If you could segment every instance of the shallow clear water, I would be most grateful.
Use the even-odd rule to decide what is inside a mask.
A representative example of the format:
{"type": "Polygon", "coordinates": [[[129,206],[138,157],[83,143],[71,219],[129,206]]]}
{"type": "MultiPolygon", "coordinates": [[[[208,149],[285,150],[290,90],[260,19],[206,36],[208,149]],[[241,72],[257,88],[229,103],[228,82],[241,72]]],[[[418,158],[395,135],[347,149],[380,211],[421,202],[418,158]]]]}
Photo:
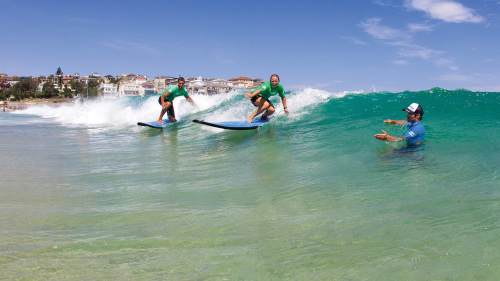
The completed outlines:
{"type": "Polygon", "coordinates": [[[135,122],[156,120],[159,110],[156,97],[103,101],[57,106],[34,106],[25,111],[0,113],[0,279],[48,280],[55,279],[229,280],[495,280],[500,275],[499,228],[500,219],[499,160],[500,94],[442,90],[396,93],[334,93],[307,89],[287,95],[291,116],[284,116],[277,98],[278,111],[271,123],[255,131],[226,131],[191,123],[192,119],[225,120],[244,119],[254,109],[241,93],[207,97],[193,96],[200,108],[196,109],[182,99],[174,100],[179,122],[162,130],[138,127],[135,122]],[[382,123],[384,119],[404,119],[406,115],[400,110],[413,102],[421,103],[425,111],[423,122],[427,130],[426,145],[415,150],[401,149],[401,144],[379,142],[372,136],[384,129],[391,135],[403,135],[404,128],[382,123]]]}

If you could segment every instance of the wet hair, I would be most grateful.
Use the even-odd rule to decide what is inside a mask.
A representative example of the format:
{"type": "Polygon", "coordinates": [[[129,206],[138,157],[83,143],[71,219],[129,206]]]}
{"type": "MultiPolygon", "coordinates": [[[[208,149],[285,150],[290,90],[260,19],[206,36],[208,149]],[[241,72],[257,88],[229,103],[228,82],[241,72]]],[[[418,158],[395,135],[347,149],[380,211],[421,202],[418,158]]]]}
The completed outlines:
{"type": "Polygon", "coordinates": [[[280,79],[278,75],[276,74],[272,74],[270,78],[271,81],[273,76],[274,78],[274,76],[278,78],[279,82],[280,80],[280,79]]]}
{"type": "Polygon", "coordinates": [[[178,80],[178,82],[183,81],[185,82],[185,78],[181,77],[179,77],[178,80]]]}

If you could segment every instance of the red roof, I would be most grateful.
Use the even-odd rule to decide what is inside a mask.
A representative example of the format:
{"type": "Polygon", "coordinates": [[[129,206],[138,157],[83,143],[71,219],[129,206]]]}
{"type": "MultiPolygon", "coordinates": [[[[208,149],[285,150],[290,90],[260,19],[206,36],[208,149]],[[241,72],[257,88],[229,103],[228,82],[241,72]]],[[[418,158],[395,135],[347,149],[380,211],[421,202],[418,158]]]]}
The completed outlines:
{"type": "Polygon", "coordinates": [[[242,80],[248,80],[253,81],[253,79],[246,77],[239,77],[237,78],[233,78],[229,79],[229,81],[242,80]]]}

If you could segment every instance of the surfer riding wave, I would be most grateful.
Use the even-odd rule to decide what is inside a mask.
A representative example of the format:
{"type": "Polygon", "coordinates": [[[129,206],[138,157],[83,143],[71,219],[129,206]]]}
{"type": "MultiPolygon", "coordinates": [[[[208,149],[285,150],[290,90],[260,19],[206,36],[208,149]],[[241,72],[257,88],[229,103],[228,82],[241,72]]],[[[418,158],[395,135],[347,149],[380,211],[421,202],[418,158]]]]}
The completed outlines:
{"type": "Polygon", "coordinates": [[[290,113],[287,108],[286,99],[283,87],[280,82],[279,76],[276,74],[272,74],[269,81],[264,83],[251,93],[245,93],[245,97],[249,98],[254,106],[258,107],[253,113],[247,120],[250,124],[255,117],[262,113],[261,119],[265,120],[269,120],[269,116],[275,112],[275,107],[269,99],[272,96],[278,94],[281,98],[285,113],[288,114],[290,113]]]}

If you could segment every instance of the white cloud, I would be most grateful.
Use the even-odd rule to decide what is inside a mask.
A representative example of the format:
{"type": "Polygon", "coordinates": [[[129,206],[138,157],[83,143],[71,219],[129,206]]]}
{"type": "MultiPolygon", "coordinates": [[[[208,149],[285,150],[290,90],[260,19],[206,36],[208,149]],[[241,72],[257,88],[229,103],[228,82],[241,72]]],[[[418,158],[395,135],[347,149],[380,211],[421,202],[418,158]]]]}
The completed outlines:
{"type": "Polygon", "coordinates": [[[454,84],[461,84],[461,86],[472,91],[496,92],[500,92],[500,86],[498,80],[500,73],[483,73],[461,74],[456,73],[454,74],[448,74],[442,75],[436,78],[438,80],[445,81],[458,82],[462,82],[454,84]]]}
{"type": "Polygon", "coordinates": [[[401,30],[382,25],[380,18],[371,18],[359,24],[371,37],[383,41],[385,44],[396,47],[398,55],[404,59],[396,60],[391,62],[400,65],[408,63],[404,58],[418,58],[432,62],[435,66],[452,66],[454,60],[449,58],[443,57],[447,52],[432,49],[418,45],[413,43],[412,31],[432,30],[433,26],[422,24],[408,24],[408,30],[401,30]]]}
{"type": "Polygon", "coordinates": [[[434,63],[439,66],[443,66],[452,65],[452,64],[454,61],[453,59],[447,58],[439,57],[434,59],[434,63]]]}
{"type": "Polygon", "coordinates": [[[408,29],[412,32],[429,31],[433,31],[434,29],[434,27],[433,26],[424,24],[423,24],[412,23],[408,24],[408,29]]]}
{"type": "Polygon", "coordinates": [[[422,11],[426,13],[432,18],[442,20],[446,22],[457,23],[467,22],[474,23],[479,23],[484,21],[484,18],[478,14],[472,9],[468,8],[457,2],[448,0],[406,0],[406,6],[412,9],[422,11]]]}
{"type": "Polygon", "coordinates": [[[394,42],[389,44],[400,48],[398,52],[400,56],[407,57],[415,57],[420,58],[425,60],[429,60],[434,57],[434,56],[443,54],[444,52],[431,49],[414,44],[407,42],[394,42]]]}
{"type": "Polygon", "coordinates": [[[432,55],[438,53],[437,51],[416,45],[412,46],[410,46],[405,48],[398,51],[399,55],[403,56],[404,57],[415,57],[420,58],[425,60],[429,60],[430,59],[432,55]]]}
{"type": "Polygon", "coordinates": [[[339,36],[339,38],[344,39],[351,41],[351,43],[358,45],[366,45],[367,43],[356,38],[347,36],[339,36]]]}
{"type": "Polygon", "coordinates": [[[393,64],[398,65],[406,65],[410,63],[406,60],[394,60],[396,61],[392,61],[393,64]]]}
{"type": "MultiPolygon", "coordinates": [[[[401,3],[396,4],[395,5],[394,0],[373,0],[373,3],[377,5],[384,6],[392,6],[396,7],[396,6],[401,3]]],[[[400,2],[398,1],[396,0],[396,2],[400,2]]]]}
{"type": "Polygon", "coordinates": [[[398,40],[409,40],[412,38],[408,34],[400,30],[395,29],[380,24],[381,20],[380,18],[371,18],[363,22],[359,25],[369,34],[376,39],[385,40],[397,41],[398,40]]]}

